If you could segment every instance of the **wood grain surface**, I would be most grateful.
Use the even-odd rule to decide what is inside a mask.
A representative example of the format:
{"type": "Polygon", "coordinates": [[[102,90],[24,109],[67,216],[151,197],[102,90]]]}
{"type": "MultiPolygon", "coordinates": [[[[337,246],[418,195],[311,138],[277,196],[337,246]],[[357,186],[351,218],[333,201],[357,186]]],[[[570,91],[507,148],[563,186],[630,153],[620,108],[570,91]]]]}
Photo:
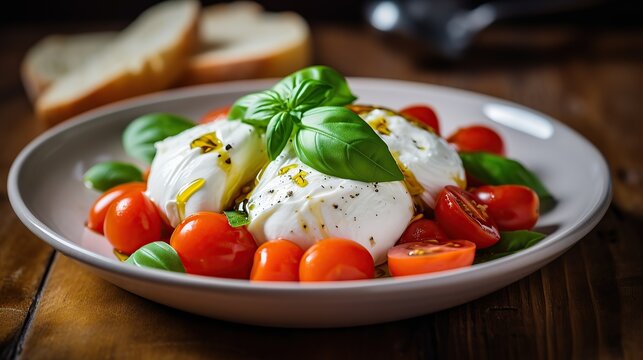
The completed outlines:
{"type": "Polygon", "coordinates": [[[51,25],[0,29],[0,112],[2,119],[0,165],[0,358],[86,359],[91,358],[203,358],[224,359],[274,357],[283,358],[380,358],[392,359],[425,358],[516,358],[643,359],[643,256],[643,158],[643,126],[639,118],[643,112],[643,32],[600,29],[500,27],[487,31],[467,58],[457,66],[439,67],[414,60],[388,40],[360,27],[318,24],[313,28],[316,62],[331,65],[347,75],[404,79],[463,88],[518,102],[560,119],[592,141],[606,157],[613,173],[615,202],[599,225],[567,253],[537,272],[505,288],[470,303],[430,315],[392,323],[345,329],[309,330],[273,329],[233,324],[196,316],[147,301],[109,284],[40,241],[22,225],[11,210],[6,193],[6,178],[11,162],[21,148],[42,131],[21,88],[17,68],[26,49],[41,36],[59,29],[93,29],[97,26],[68,25],[64,28],[51,25]]]}

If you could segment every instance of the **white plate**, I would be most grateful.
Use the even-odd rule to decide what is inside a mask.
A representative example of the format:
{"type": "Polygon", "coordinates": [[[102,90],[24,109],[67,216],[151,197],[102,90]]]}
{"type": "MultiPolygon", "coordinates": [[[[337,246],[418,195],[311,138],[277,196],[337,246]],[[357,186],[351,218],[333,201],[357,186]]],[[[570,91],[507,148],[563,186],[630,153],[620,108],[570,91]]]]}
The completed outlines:
{"type": "Polygon", "coordinates": [[[599,221],[609,205],[611,188],[607,165],[599,152],[586,140],[560,122],[527,108],[494,98],[454,89],[400,81],[350,78],[350,85],[359,98],[359,103],[378,104],[396,109],[412,103],[428,103],[437,108],[444,134],[449,134],[457,127],[473,123],[483,123],[497,129],[505,140],[508,154],[536,172],[560,203],[554,210],[542,216],[537,226],[549,229],[552,233],[537,245],[511,256],[463,269],[429,275],[336,283],[307,284],[283,283],[256,284],[245,281],[194,276],[134,267],[117,261],[107,241],[84,228],[87,212],[97,193],[84,188],[81,179],[85,170],[95,163],[110,159],[129,160],[120,146],[122,130],[133,118],[147,113],[161,111],[172,112],[196,119],[210,109],[230,103],[243,94],[268,87],[274,82],[270,80],[239,82],[181,89],[151,95],[104,107],[49,130],[30,143],[16,159],[9,174],[8,189],[10,201],[16,213],[31,231],[58,250],[83,264],[103,278],[129,291],[154,301],[191,312],[229,321],[272,326],[305,327],[327,327],[360,325],[390,321],[421,315],[468,302],[507,285],[533,272],[558,256],[589,232],[599,221]]]}

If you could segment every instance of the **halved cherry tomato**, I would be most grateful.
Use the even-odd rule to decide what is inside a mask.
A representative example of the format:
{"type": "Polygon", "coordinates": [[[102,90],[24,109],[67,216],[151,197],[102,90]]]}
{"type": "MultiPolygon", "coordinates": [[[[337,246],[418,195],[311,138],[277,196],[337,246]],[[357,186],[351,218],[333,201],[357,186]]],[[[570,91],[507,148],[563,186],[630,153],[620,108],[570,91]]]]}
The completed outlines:
{"type": "Polygon", "coordinates": [[[374,261],[368,250],[359,244],[350,240],[338,238],[328,238],[318,242],[307,250],[304,254],[300,263],[299,272],[299,277],[300,281],[332,281],[353,280],[370,279],[374,277],[374,261]]]}
{"type": "Polygon", "coordinates": [[[501,137],[493,130],[487,127],[479,125],[475,125],[459,129],[447,139],[448,142],[454,144],[458,152],[488,152],[503,156],[505,155],[504,143],[501,137]]]}
{"type": "Polygon", "coordinates": [[[252,268],[253,258],[257,246],[253,237],[244,227],[233,228],[229,224],[225,215],[211,212],[198,212],[189,216],[177,226],[170,240],[170,244],[178,253],[186,269],[187,273],[226,278],[248,279],[252,268]]]}
{"type": "Polygon", "coordinates": [[[204,115],[204,116],[199,119],[199,123],[202,124],[213,122],[217,121],[218,120],[226,119],[229,112],[231,108],[231,106],[222,106],[224,107],[217,108],[210,111],[204,115]]]}
{"type": "Polygon", "coordinates": [[[443,241],[448,240],[448,237],[435,221],[425,219],[421,219],[411,223],[406,229],[397,244],[401,244],[413,242],[420,242],[428,240],[436,240],[443,241]]]}
{"type": "Polygon", "coordinates": [[[498,186],[483,186],[473,190],[472,195],[481,203],[487,206],[486,211],[491,217],[497,225],[500,230],[527,230],[533,228],[539,217],[539,199],[537,194],[531,189],[525,186],[517,185],[502,185],[498,186]]]}
{"type": "Polygon", "coordinates": [[[146,184],[141,182],[132,182],[130,183],[122,184],[112,188],[105,192],[95,201],[90,209],[87,224],[88,228],[101,234],[103,234],[103,228],[106,215],[109,208],[112,203],[120,198],[124,195],[130,192],[143,192],[146,188],[146,184]]]}
{"type": "Polygon", "coordinates": [[[443,242],[435,240],[431,240],[427,242],[414,242],[402,244],[389,249],[388,254],[388,267],[392,276],[403,276],[435,272],[469,266],[472,264],[475,256],[476,245],[470,241],[462,240],[451,240],[443,242]]]}
{"type": "Polygon", "coordinates": [[[471,194],[455,186],[450,185],[445,187],[439,195],[437,200],[435,209],[436,219],[438,223],[448,236],[452,239],[465,239],[475,243],[478,248],[486,248],[496,243],[500,238],[499,232],[491,217],[486,213],[484,205],[479,205],[471,194]]]}
{"type": "Polygon", "coordinates": [[[292,242],[284,239],[277,239],[263,244],[255,251],[254,260],[250,277],[251,281],[299,281],[299,265],[304,252],[299,246],[292,242]]]}
{"type": "Polygon", "coordinates": [[[132,253],[144,245],[159,240],[161,236],[162,221],[154,204],[140,191],[133,191],[123,195],[110,206],[105,217],[104,228],[105,235],[114,248],[123,253],[128,254],[132,253]]]}
{"type": "Polygon", "coordinates": [[[399,112],[402,114],[414,118],[429,126],[434,130],[437,135],[440,135],[440,130],[439,121],[437,116],[435,112],[431,107],[424,105],[415,105],[404,108],[399,112]]]}

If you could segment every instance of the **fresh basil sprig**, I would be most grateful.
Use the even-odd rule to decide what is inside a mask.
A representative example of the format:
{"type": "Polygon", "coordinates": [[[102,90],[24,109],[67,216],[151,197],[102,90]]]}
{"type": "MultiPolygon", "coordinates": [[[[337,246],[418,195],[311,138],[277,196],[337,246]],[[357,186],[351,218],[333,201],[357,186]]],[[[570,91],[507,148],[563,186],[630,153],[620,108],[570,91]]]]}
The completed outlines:
{"type": "Polygon", "coordinates": [[[151,163],[156,153],[155,143],[168,137],[176,135],[194,126],[194,123],[182,117],[176,115],[164,113],[155,113],[142,116],[131,122],[124,131],[122,141],[126,152],[133,157],[146,161],[147,163],[151,163]]]}
{"type": "Polygon", "coordinates": [[[248,214],[244,211],[224,211],[224,213],[227,218],[229,224],[233,227],[239,227],[244,226],[249,224],[250,222],[248,214]]]}
{"type": "Polygon", "coordinates": [[[185,273],[185,269],[177,252],[168,244],[162,241],[158,241],[156,242],[150,243],[140,248],[131,255],[125,262],[131,264],[141,267],[145,267],[165,270],[169,271],[185,273]]]}
{"type": "Polygon", "coordinates": [[[131,164],[121,162],[109,161],[97,164],[93,166],[84,173],[83,180],[86,187],[100,191],[105,191],[115,186],[130,182],[143,181],[143,176],[141,170],[137,167],[131,164]]]}
{"type": "Polygon", "coordinates": [[[514,231],[501,232],[500,240],[492,246],[478,251],[475,260],[476,263],[480,263],[496,259],[513,254],[517,252],[525,249],[534,245],[546,237],[546,235],[538,232],[523,230],[514,231]]]}
{"type": "Polygon", "coordinates": [[[478,180],[485,184],[492,185],[503,185],[508,184],[523,185],[528,187],[535,191],[539,197],[541,205],[541,211],[551,208],[555,205],[555,200],[552,195],[536,175],[517,161],[493,154],[484,152],[463,152],[459,154],[466,172],[478,180]]]}
{"type": "Polygon", "coordinates": [[[356,114],[343,107],[328,106],[316,108],[305,113],[300,124],[300,129],[295,136],[294,147],[298,157],[303,163],[321,172],[342,178],[368,182],[375,182],[400,181],[404,179],[403,175],[384,141],[376,135],[370,126],[356,114]]]}
{"type": "Polygon", "coordinates": [[[343,76],[334,70],[324,66],[314,66],[299,71],[283,79],[271,89],[242,97],[232,107],[229,118],[242,121],[266,131],[266,141],[269,158],[273,160],[281,153],[291,139],[297,156],[302,162],[316,170],[332,176],[367,182],[403,181],[403,175],[385,143],[364,120],[351,111],[343,107],[355,100],[343,76]]]}

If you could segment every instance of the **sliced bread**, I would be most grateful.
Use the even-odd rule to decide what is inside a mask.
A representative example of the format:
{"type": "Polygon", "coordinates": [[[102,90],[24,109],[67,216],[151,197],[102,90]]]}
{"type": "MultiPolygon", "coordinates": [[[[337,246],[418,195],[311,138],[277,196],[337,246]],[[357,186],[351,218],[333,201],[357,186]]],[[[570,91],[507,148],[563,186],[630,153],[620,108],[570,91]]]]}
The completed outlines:
{"type": "Polygon", "coordinates": [[[154,6],[144,12],[127,28],[88,61],[83,62],[77,67],[50,85],[36,101],[36,114],[50,126],[51,125],[98,106],[122,99],[167,88],[181,76],[197,38],[197,28],[200,5],[196,0],[171,0],[154,6]]]}
{"type": "Polygon", "coordinates": [[[308,65],[311,57],[310,32],[306,21],[298,15],[290,12],[280,13],[264,12],[260,5],[252,2],[234,2],[236,3],[213,5],[203,9],[199,31],[200,49],[190,60],[181,83],[182,85],[264,77],[281,77],[308,65]]]}
{"type": "Polygon", "coordinates": [[[23,83],[29,97],[33,102],[54,81],[62,77],[73,69],[79,68],[81,64],[95,55],[116,37],[117,32],[99,32],[75,35],[53,35],[45,37],[33,46],[27,53],[21,65],[21,72],[23,83]]]}

